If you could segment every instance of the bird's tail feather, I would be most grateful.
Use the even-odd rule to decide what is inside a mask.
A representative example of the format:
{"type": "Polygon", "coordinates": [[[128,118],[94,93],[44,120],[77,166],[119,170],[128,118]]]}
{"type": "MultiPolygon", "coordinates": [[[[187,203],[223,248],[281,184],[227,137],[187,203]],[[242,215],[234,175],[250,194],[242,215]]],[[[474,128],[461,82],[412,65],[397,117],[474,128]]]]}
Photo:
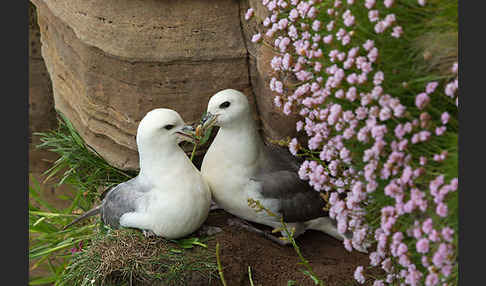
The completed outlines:
{"type": "Polygon", "coordinates": [[[101,205],[98,206],[86,212],[74,220],[63,228],[64,231],[72,225],[84,219],[97,214],[101,212],[101,205]]]}
{"type": "Polygon", "coordinates": [[[342,241],[343,240],[345,236],[344,236],[337,231],[337,229],[336,225],[333,221],[333,220],[328,217],[318,217],[320,218],[313,219],[306,222],[307,226],[307,229],[311,229],[323,232],[337,239],[342,241]]]}
{"type": "MultiPolygon", "coordinates": [[[[327,217],[319,217],[321,218],[314,219],[306,222],[308,229],[311,229],[321,231],[337,239],[342,241],[346,238],[347,239],[352,239],[353,233],[348,230],[344,235],[338,232],[335,221],[327,217]]],[[[360,252],[367,254],[369,250],[366,250],[370,247],[370,243],[365,242],[361,245],[356,246],[353,244],[354,249],[358,250],[360,252]]]]}

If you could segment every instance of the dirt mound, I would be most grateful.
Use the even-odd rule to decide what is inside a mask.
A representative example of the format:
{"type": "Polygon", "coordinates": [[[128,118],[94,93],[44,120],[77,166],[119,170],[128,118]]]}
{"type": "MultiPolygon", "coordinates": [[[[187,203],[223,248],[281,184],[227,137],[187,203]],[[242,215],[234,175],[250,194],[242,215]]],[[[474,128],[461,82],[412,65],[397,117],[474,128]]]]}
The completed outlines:
{"type": "MultiPolygon", "coordinates": [[[[217,210],[210,213],[206,225],[222,227],[223,232],[217,234],[211,243],[220,242],[221,261],[223,268],[224,276],[228,286],[250,285],[248,276],[248,266],[250,266],[254,285],[287,285],[289,280],[294,280],[299,285],[315,285],[312,280],[300,271],[299,259],[292,246],[281,246],[257,234],[249,232],[238,226],[228,225],[228,219],[235,217],[222,210],[217,210]]],[[[341,242],[321,232],[310,230],[300,236],[296,240],[304,256],[310,263],[315,273],[328,285],[353,285],[353,274],[357,265],[368,265],[369,261],[367,255],[353,251],[351,254],[345,250],[341,242]]],[[[258,228],[271,231],[270,227],[254,224],[258,228]]]]}

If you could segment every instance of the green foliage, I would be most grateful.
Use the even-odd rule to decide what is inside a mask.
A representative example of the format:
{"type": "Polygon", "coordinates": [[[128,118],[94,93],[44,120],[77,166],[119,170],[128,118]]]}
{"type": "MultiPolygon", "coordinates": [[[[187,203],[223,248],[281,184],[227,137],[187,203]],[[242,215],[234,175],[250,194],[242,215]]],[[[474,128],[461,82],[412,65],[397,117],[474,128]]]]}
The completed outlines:
{"type": "Polygon", "coordinates": [[[78,206],[85,211],[89,209],[94,200],[98,198],[100,188],[104,189],[108,189],[120,183],[136,176],[137,172],[133,171],[124,171],[108,164],[105,159],[92,148],[85,143],[72,124],[63,114],[58,113],[59,126],[57,130],[34,134],[40,137],[41,144],[36,147],[56,153],[60,156],[54,163],[52,167],[45,172],[46,177],[45,181],[51,179],[55,176],[62,176],[56,185],[68,184],[79,190],[83,190],[83,194],[87,200],[79,199],[78,206]]]}
{"type": "Polygon", "coordinates": [[[31,268],[34,269],[42,265],[47,267],[50,273],[47,277],[32,277],[29,283],[31,285],[39,285],[59,281],[62,271],[69,262],[71,255],[70,250],[78,247],[80,243],[91,240],[96,224],[91,224],[63,230],[63,227],[77,215],[70,214],[70,210],[75,208],[82,192],[79,190],[69,207],[62,210],[55,207],[42,198],[40,185],[34,178],[30,178],[33,183],[29,188],[29,195],[41,208],[35,206],[29,202],[29,243],[29,260],[32,264],[31,268]]]}

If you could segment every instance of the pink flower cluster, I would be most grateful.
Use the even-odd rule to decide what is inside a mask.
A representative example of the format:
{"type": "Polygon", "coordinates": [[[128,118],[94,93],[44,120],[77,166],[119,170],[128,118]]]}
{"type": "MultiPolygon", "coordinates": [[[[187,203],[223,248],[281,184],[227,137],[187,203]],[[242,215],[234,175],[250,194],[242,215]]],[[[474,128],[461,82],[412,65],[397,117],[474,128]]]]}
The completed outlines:
{"type": "MultiPolygon", "coordinates": [[[[272,58],[271,65],[274,74],[269,83],[270,89],[275,93],[274,102],[286,114],[299,114],[304,120],[297,122],[296,130],[305,132],[309,139],[307,144],[300,144],[295,137],[290,141],[289,150],[295,156],[300,150],[310,155],[302,164],[298,173],[300,178],[307,181],[316,191],[329,192],[329,217],[336,219],[339,233],[353,232],[352,240],[345,239],[344,245],[347,250],[364,249],[372,240],[377,242],[376,250],[370,253],[370,265],[380,267],[388,274],[384,280],[376,280],[373,285],[383,285],[398,281],[407,285],[434,285],[449,276],[454,262],[453,229],[448,226],[437,230],[438,224],[431,219],[417,220],[412,228],[400,230],[398,222],[405,217],[422,217],[432,212],[441,219],[448,216],[447,194],[457,190],[457,177],[447,183],[443,174],[430,179],[426,171],[427,166],[446,160],[448,153],[446,149],[429,156],[414,156],[410,149],[424,145],[436,137],[445,135],[451,116],[445,111],[438,118],[429,111],[430,101],[440,95],[439,82],[428,82],[424,91],[415,96],[415,105],[406,107],[382,87],[387,75],[375,67],[381,54],[373,39],[362,41],[354,38],[356,22],[355,9],[368,9],[368,20],[374,24],[374,33],[380,38],[387,29],[393,30],[388,36],[399,38],[404,31],[393,13],[380,17],[380,13],[396,5],[394,0],[376,0],[354,1],[332,0],[322,12],[316,7],[320,0],[262,0],[270,15],[263,20],[264,33],[253,36],[253,42],[262,40],[271,44],[280,54],[272,58]],[[367,206],[375,192],[382,192],[395,203],[380,209],[380,226],[372,229],[365,218],[367,206]],[[300,83],[296,86],[287,85],[283,78],[295,77],[300,83]],[[422,261],[412,261],[412,252],[422,255],[422,261]],[[409,115],[407,108],[421,114],[416,118],[409,115]],[[359,151],[354,151],[357,144],[364,147],[359,151]],[[315,18],[322,13],[325,17],[315,18]]],[[[457,78],[445,86],[444,95],[457,100],[457,78]]],[[[359,283],[365,283],[364,268],[360,265],[353,275],[359,283]]],[[[253,11],[251,7],[247,14],[249,19],[253,11]]],[[[457,62],[452,68],[457,75],[457,62]]]]}

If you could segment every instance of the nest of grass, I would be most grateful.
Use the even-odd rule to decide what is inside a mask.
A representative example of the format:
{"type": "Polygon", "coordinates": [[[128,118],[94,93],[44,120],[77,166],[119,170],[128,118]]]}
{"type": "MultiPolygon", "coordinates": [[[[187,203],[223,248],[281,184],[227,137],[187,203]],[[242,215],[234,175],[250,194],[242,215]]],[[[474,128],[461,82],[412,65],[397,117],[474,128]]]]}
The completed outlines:
{"type": "Polygon", "coordinates": [[[86,249],[74,254],[71,264],[66,268],[61,285],[210,285],[217,281],[217,268],[215,252],[203,247],[194,245],[185,248],[176,242],[166,240],[159,237],[145,237],[140,231],[131,229],[122,229],[118,230],[111,230],[105,234],[100,233],[95,236],[90,246],[86,249]]]}

